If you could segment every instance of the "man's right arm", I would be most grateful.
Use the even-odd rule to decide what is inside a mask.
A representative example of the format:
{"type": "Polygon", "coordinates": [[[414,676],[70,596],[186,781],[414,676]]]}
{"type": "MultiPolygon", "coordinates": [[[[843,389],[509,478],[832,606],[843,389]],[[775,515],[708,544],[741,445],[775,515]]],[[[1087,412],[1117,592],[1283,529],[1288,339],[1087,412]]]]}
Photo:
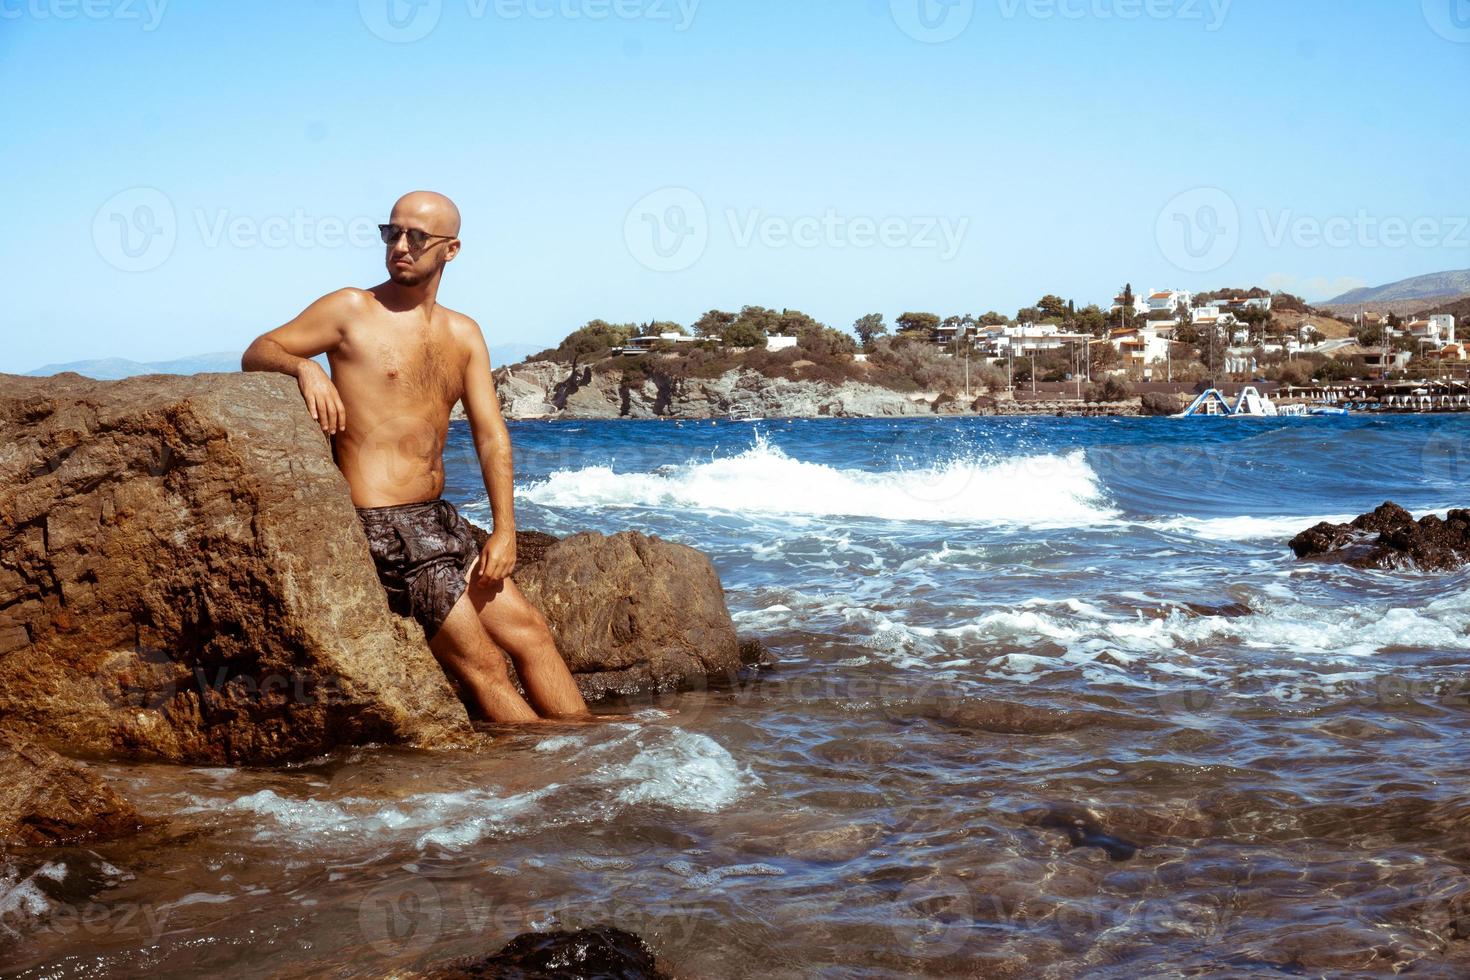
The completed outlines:
{"type": "Polygon", "coordinates": [[[309,411],[329,436],[346,428],[346,413],[338,392],[324,369],[311,358],[336,348],[342,341],[346,325],[361,302],[360,290],[343,289],[318,299],[293,320],[257,338],[242,356],[241,367],[243,371],[272,371],[296,377],[309,411]]]}

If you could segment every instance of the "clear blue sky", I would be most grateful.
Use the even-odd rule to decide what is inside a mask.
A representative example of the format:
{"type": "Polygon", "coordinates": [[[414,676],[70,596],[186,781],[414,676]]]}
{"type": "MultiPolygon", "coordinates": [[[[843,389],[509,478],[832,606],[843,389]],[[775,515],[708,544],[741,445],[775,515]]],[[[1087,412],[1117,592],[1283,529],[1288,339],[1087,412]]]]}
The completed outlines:
{"type": "Polygon", "coordinates": [[[690,321],[706,308],[795,307],[843,328],[866,311],[1013,312],[1046,292],[1101,304],[1127,279],[1137,288],[1269,284],[1319,299],[1348,286],[1470,266],[1470,133],[1464,124],[1470,81],[1470,5],[1463,0],[951,0],[546,0],[0,0],[0,68],[8,229],[0,244],[7,280],[0,372],[105,355],[150,360],[241,348],[327,290],[382,280],[381,246],[345,241],[348,223],[375,224],[402,190],[425,187],[453,195],[465,213],[463,256],[450,268],[442,301],[479,319],[492,343],[550,344],[588,319],[690,321]]]}

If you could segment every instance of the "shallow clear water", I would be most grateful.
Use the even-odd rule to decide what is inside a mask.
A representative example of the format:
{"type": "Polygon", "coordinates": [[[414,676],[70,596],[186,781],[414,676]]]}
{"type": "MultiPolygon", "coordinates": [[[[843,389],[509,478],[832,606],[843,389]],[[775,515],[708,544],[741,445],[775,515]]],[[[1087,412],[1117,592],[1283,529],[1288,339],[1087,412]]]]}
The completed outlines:
{"type": "MultiPolygon", "coordinates": [[[[486,727],[474,751],[434,754],[365,748],[278,772],[107,766],[125,794],[168,823],[137,841],[9,856],[0,877],[0,972],[18,975],[378,975],[492,950],[523,931],[610,923],[639,933],[683,977],[1049,976],[1463,974],[1470,970],[1470,767],[1465,760],[1470,575],[1392,575],[1294,561],[1285,541],[1320,518],[1348,518],[1391,498],[1417,513],[1466,504],[1470,419],[1427,417],[1255,421],[981,419],[880,421],[528,423],[516,425],[520,526],[551,531],[640,529],[704,549],[717,565],[741,633],[766,642],[780,666],[738,687],[609,706],[609,725],[524,732],[486,727]],[[1084,809],[1089,822],[1074,848],[1067,826],[1084,809]]],[[[455,423],[445,494],[482,525],[490,516],[465,427],[455,423]]]]}

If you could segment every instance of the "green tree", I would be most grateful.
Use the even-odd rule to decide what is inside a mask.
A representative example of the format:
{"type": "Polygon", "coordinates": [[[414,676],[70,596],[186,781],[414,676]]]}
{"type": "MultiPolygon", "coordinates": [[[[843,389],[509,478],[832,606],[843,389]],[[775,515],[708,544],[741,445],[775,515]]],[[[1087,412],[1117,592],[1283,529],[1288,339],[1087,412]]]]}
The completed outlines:
{"type": "Polygon", "coordinates": [[[762,347],[766,344],[767,334],[753,320],[739,319],[727,329],[722,338],[725,344],[732,347],[762,347]]]}
{"type": "Polygon", "coordinates": [[[1091,334],[1096,337],[1107,337],[1110,327],[1106,313],[1097,304],[1091,304],[1081,310],[1076,312],[1074,320],[1074,328],[1075,332],[1091,334]]]}
{"type": "Polygon", "coordinates": [[[688,331],[681,325],[676,322],[670,321],[654,321],[648,329],[648,333],[655,336],[667,333],[673,333],[682,336],[689,336],[688,331]]]}
{"type": "Polygon", "coordinates": [[[895,319],[900,333],[928,336],[940,325],[941,320],[938,315],[926,312],[906,312],[895,319]]]}
{"type": "Polygon", "coordinates": [[[1017,323],[1035,323],[1041,320],[1041,311],[1036,307],[1027,307],[1018,311],[1016,318],[1017,323]]]}
{"type": "Polygon", "coordinates": [[[709,310],[693,323],[693,327],[696,337],[722,339],[726,330],[737,320],[737,314],[719,310],[709,310]]]}
{"type": "Polygon", "coordinates": [[[1037,301],[1035,308],[1039,311],[1041,319],[1054,318],[1058,320],[1066,320],[1071,312],[1066,302],[1054,294],[1047,294],[1037,301]]]}
{"type": "Polygon", "coordinates": [[[978,323],[984,326],[1004,326],[1010,322],[1004,315],[994,311],[989,311],[978,318],[978,323]]]}
{"type": "Polygon", "coordinates": [[[864,350],[871,352],[878,337],[885,335],[889,332],[883,316],[879,313],[871,313],[859,318],[854,324],[854,330],[864,350]]]}

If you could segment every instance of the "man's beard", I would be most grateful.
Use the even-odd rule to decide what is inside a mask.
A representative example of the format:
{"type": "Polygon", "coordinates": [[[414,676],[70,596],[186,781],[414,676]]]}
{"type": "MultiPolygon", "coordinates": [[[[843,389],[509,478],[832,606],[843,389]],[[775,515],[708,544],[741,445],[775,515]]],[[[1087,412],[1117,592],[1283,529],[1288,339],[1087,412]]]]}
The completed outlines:
{"type": "Polygon", "coordinates": [[[390,280],[401,286],[412,287],[423,284],[433,275],[433,269],[426,272],[420,272],[413,268],[400,269],[390,265],[388,270],[390,275],[390,280]]]}

